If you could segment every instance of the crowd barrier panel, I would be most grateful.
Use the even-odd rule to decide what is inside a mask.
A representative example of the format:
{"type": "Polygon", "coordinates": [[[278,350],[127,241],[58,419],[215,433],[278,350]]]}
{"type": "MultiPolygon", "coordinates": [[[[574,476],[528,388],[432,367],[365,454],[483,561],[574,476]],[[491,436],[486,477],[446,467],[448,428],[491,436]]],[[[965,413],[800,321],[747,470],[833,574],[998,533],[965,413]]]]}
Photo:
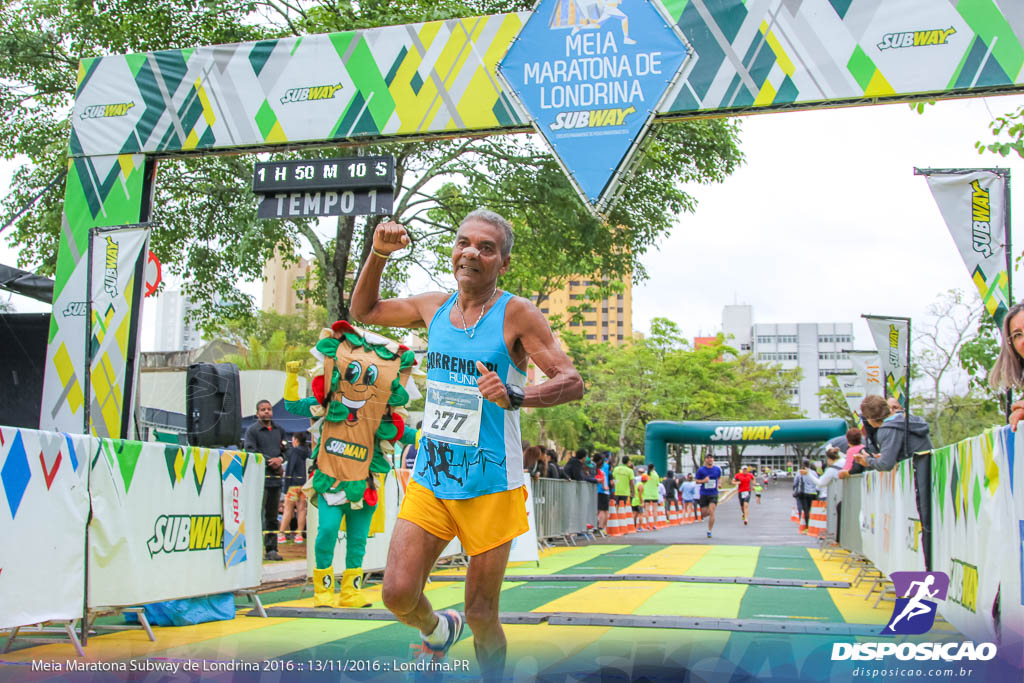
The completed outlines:
{"type": "Polygon", "coordinates": [[[586,533],[597,525],[597,486],[590,482],[542,478],[535,480],[534,515],[537,520],[537,537],[541,539],[548,538],[561,537],[571,534],[586,533]]]}
{"type": "Polygon", "coordinates": [[[0,505],[0,532],[11,552],[4,560],[5,598],[0,609],[0,627],[15,627],[52,620],[81,618],[85,608],[120,607],[250,588],[260,585],[262,569],[261,508],[265,463],[263,455],[0,427],[0,483],[7,506],[0,505]]]}
{"type": "Polygon", "coordinates": [[[68,435],[7,427],[0,427],[0,531],[6,551],[2,563],[4,588],[0,602],[0,628],[9,628],[53,620],[66,620],[82,618],[86,555],[85,542],[89,506],[88,491],[89,465],[95,450],[91,446],[95,440],[83,435],[68,435]]]}
{"type": "Polygon", "coordinates": [[[950,578],[949,596],[940,605],[940,612],[953,626],[975,639],[1014,641],[1019,646],[1024,638],[1024,605],[1022,601],[1021,581],[1024,570],[1024,466],[1024,434],[1012,432],[1008,426],[992,428],[979,435],[936,450],[931,457],[931,489],[933,570],[945,572],[950,578]],[[993,610],[998,591],[999,609],[993,610]],[[1000,612],[998,623],[994,611],[1000,612]]]}
{"type": "MultiPolygon", "coordinates": [[[[378,508],[372,521],[362,566],[365,572],[383,571],[385,567],[390,543],[412,471],[404,468],[388,473],[379,488],[378,508]]],[[[538,522],[532,485],[528,478],[525,482],[527,489],[526,507],[530,530],[513,540],[509,558],[509,562],[530,561],[539,561],[539,555],[537,526],[538,522]]],[[[307,577],[312,577],[315,566],[315,543],[318,521],[318,509],[310,504],[307,508],[307,527],[309,531],[306,549],[307,577]]],[[[336,573],[340,574],[345,567],[346,533],[343,523],[334,547],[333,564],[336,573]]],[[[464,550],[458,538],[453,538],[441,553],[439,559],[449,559],[463,554],[464,550]]]]}
{"type": "Polygon", "coordinates": [[[862,509],[861,500],[861,485],[858,476],[842,480],[842,499],[841,514],[839,514],[839,533],[838,537],[840,545],[854,553],[863,554],[863,548],[861,526],[862,509]]]}
{"type": "Polygon", "coordinates": [[[969,639],[1019,646],[1024,642],[1024,601],[1021,582],[1024,577],[1024,440],[1004,425],[934,451],[931,455],[902,461],[890,472],[871,471],[844,479],[838,539],[843,548],[862,554],[889,576],[896,571],[920,571],[925,570],[926,528],[930,528],[930,569],[945,573],[950,580],[947,598],[937,601],[940,614],[969,639]],[[918,512],[914,470],[920,479],[926,477],[929,486],[921,501],[928,506],[924,520],[918,512]]]}

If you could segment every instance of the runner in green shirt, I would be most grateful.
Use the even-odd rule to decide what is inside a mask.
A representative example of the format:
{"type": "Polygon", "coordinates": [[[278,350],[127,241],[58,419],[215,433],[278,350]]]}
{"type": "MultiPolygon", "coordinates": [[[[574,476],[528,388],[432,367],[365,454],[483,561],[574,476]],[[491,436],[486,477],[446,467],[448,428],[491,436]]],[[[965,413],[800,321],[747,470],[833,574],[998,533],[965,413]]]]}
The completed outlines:
{"type": "Polygon", "coordinates": [[[655,530],[657,517],[658,505],[658,486],[660,482],[660,478],[653,465],[649,465],[643,486],[642,499],[643,497],[644,512],[646,516],[649,530],[655,530]]]}

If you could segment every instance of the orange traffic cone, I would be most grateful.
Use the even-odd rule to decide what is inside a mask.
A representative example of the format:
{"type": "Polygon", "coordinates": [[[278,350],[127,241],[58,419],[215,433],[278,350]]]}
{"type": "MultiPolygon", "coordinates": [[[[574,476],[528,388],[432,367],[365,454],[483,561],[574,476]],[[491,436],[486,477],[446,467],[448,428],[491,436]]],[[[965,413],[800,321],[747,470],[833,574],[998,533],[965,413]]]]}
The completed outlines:
{"type": "Polygon", "coordinates": [[[664,505],[660,502],[657,506],[657,519],[655,520],[655,524],[656,528],[664,528],[668,526],[668,522],[666,518],[665,513],[664,505]]]}

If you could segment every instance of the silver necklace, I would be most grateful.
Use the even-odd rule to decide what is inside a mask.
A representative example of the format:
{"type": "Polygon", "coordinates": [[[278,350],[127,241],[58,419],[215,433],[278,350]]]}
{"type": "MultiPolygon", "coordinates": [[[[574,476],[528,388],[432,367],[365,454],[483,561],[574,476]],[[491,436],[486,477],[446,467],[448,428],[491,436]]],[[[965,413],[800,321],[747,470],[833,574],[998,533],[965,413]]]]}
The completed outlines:
{"type": "Polygon", "coordinates": [[[483,306],[480,314],[477,320],[471,328],[468,325],[462,308],[459,302],[459,297],[457,293],[455,306],[459,312],[464,326],[463,330],[470,339],[474,338],[476,329],[479,323],[485,315],[487,306],[496,293],[496,285],[491,294],[485,302],[483,306]]]}

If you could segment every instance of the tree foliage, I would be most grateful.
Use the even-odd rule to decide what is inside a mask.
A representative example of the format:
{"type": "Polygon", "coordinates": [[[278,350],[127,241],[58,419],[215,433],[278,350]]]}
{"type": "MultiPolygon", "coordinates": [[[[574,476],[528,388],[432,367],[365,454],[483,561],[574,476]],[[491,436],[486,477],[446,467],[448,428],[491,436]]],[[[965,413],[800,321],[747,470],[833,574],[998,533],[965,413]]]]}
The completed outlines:
{"type": "Polygon", "coordinates": [[[562,333],[588,390],[578,409],[566,410],[561,407],[531,410],[529,421],[543,420],[550,439],[559,430],[565,434],[579,434],[579,440],[558,441],[561,446],[573,448],[581,446],[625,454],[642,451],[646,423],[653,420],[760,420],[798,417],[798,411],[790,401],[790,390],[799,382],[800,370],[783,370],[779,366],[757,363],[750,354],[739,355],[720,338],[713,345],[691,348],[675,323],[663,318],[655,318],[649,335],[620,346],[585,343],[579,336],[562,333]]]}
{"type": "MultiPolygon", "coordinates": [[[[594,297],[615,289],[623,276],[644,277],[640,258],[672,225],[678,215],[695,210],[694,199],[682,189],[685,183],[719,182],[742,162],[735,123],[725,120],[664,124],[656,129],[607,221],[597,221],[586,211],[552,157],[526,135],[392,144],[283,153],[274,158],[303,158],[370,153],[394,154],[398,178],[395,217],[408,225],[414,247],[390,262],[381,288],[386,295],[401,292],[413,273],[425,273],[441,287],[445,284],[451,234],[467,210],[485,205],[507,214],[517,229],[520,248],[500,286],[539,302],[574,274],[598,274],[594,297]]],[[[239,4],[222,0],[106,0],[102,2],[26,0],[0,8],[0,157],[29,159],[14,177],[11,191],[0,205],[6,221],[19,215],[8,239],[20,247],[19,264],[49,275],[54,272],[60,230],[70,108],[76,83],[78,58],[365,28],[526,9],[533,3],[499,0],[289,3],[275,0],[239,4]]],[[[161,160],[155,197],[151,246],[169,272],[180,276],[207,333],[226,318],[239,319],[253,315],[253,302],[237,286],[240,281],[257,279],[276,248],[288,253],[312,250],[320,283],[315,292],[329,319],[347,318],[349,296],[370,248],[369,236],[381,218],[339,218],[326,236],[311,220],[258,220],[250,188],[252,157],[216,157],[161,160]]]]}

